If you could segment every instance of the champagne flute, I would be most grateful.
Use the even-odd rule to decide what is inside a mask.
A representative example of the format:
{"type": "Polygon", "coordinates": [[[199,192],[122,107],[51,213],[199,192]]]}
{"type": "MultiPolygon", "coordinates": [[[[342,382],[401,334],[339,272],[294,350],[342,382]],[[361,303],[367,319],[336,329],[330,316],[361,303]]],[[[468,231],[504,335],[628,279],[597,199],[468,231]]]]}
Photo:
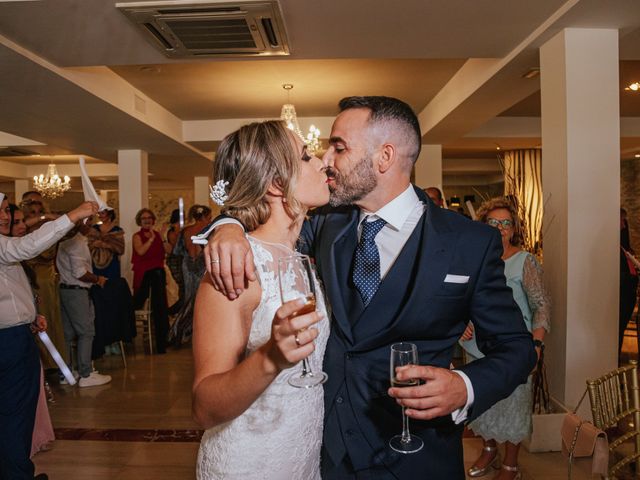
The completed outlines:
{"type": "MultiPolygon", "coordinates": [[[[302,315],[316,310],[316,292],[314,278],[310,258],[305,255],[298,254],[278,259],[278,276],[282,303],[300,298],[306,299],[306,304],[292,315],[294,316],[302,315]]],[[[289,385],[299,388],[310,388],[324,383],[328,377],[325,372],[313,372],[309,363],[306,358],[302,360],[302,371],[291,376],[288,381],[289,385]]]]}
{"type": "MultiPolygon", "coordinates": [[[[390,365],[390,373],[391,385],[394,387],[407,387],[416,386],[420,383],[418,379],[397,380],[396,375],[396,368],[408,365],[418,365],[418,359],[417,348],[415,344],[405,342],[397,343],[391,345],[390,365]]],[[[403,405],[402,410],[403,427],[401,435],[396,435],[390,439],[389,444],[394,451],[405,454],[415,453],[423,448],[424,442],[417,436],[410,434],[409,427],[409,420],[405,413],[405,408],[403,405]]]]}

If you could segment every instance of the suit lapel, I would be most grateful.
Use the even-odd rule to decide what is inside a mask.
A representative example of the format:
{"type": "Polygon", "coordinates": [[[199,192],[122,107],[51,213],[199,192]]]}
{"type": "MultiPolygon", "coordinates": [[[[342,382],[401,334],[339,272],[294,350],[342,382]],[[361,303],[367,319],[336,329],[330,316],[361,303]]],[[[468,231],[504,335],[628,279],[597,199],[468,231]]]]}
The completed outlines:
{"type": "Polygon", "coordinates": [[[353,209],[349,221],[338,230],[331,245],[329,255],[329,266],[328,271],[324,270],[323,277],[331,279],[326,284],[327,294],[330,301],[333,314],[336,321],[336,325],[344,334],[349,341],[353,343],[349,313],[346,302],[347,288],[352,259],[357,243],[357,233],[358,209],[353,209]]]}

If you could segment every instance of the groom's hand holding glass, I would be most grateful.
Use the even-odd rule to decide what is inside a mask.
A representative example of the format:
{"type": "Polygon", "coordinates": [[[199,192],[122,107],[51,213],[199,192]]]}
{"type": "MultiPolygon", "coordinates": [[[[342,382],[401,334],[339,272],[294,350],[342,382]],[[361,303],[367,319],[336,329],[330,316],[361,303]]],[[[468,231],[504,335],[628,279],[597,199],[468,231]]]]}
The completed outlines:
{"type": "Polygon", "coordinates": [[[467,389],[464,381],[461,376],[448,369],[429,366],[410,365],[398,368],[396,377],[398,381],[416,379],[421,380],[421,384],[414,387],[390,388],[388,392],[390,396],[395,397],[398,404],[405,407],[405,414],[413,419],[428,420],[447,415],[465,406],[467,402],[467,389]]]}
{"type": "Polygon", "coordinates": [[[271,338],[264,347],[267,353],[267,358],[272,362],[272,366],[278,371],[290,368],[309,356],[315,349],[314,341],[318,335],[318,328],[309,328],[325,317],[321,312],[315,311],[295,316],[306,303],[305,298],[285,302],[276,312],[272,325],[272,333],[271,338]]]}

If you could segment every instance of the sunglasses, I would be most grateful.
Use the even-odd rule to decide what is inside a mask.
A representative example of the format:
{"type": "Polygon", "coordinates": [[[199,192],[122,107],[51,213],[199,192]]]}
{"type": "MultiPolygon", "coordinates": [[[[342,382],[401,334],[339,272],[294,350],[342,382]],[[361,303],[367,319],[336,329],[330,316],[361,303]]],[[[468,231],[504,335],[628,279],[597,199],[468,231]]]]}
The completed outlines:
{"type": "Polygon", "coordinates": [[[493,227],[499,228],[499,226],[502,226],[502,228],[507,229],[512,228],[514,224],[515,223],[511,220],[507,219],[500,220],[493,218],[488,218],[485,223],[493,227]]]}

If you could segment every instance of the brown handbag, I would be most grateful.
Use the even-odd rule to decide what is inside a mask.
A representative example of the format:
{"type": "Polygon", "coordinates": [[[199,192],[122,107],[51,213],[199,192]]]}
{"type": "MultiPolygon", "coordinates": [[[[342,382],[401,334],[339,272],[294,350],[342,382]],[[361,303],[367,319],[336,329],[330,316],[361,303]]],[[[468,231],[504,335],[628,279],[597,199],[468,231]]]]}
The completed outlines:
{"type": "MultiPolygon", "coordinates": [[[[568,457],[568,478],[571,479],[571,474],[573,459],[583,457],[591,457],[591,470],[592,474],[598,474],[606,477],[608,472],[609,452],[607,434],[602,430],[598,428],[591,423],[580,418],[575,412],[565,414],[561,428],[562,446],[562,453],[568,457]]],[[[583,396],[575,410],[577,410],[582,402],[583,396]]]]}

